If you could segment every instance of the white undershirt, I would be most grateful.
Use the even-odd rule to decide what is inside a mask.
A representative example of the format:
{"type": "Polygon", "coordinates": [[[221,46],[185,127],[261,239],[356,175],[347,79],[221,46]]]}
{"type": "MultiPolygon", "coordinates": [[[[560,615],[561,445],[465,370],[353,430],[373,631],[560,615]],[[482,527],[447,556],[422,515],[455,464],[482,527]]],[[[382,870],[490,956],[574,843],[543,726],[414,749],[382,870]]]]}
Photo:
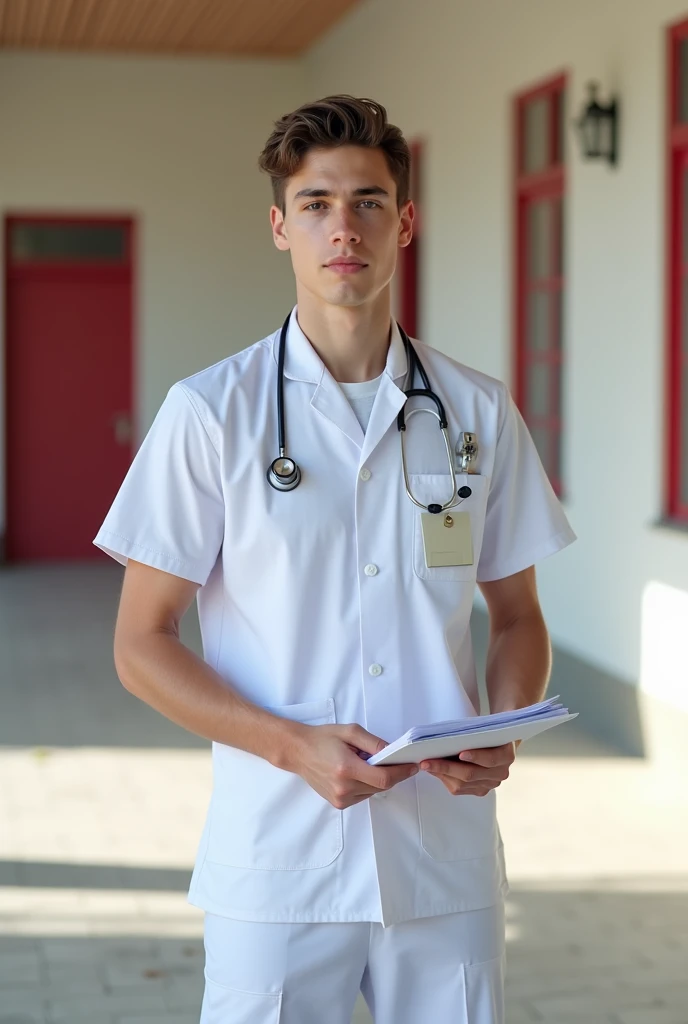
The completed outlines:
{"type": "Polygon", "coordinates": [[[350,383],[339,382],[339,386],[348,400],[364,432],[366,431],[374,402],[383,374],[372,380],[362,382],[350,383]]]}

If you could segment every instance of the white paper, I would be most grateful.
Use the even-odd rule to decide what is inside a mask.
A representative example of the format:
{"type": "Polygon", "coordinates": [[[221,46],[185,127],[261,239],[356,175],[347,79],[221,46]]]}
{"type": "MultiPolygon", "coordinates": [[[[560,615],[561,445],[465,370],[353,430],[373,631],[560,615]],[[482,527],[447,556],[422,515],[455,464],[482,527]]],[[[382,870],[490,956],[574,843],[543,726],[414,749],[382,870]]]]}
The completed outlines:
{"type": "Polygon", "coordinates": [[[514,711],[430,724],[412,728],[377,754],[371,756],[367,762],[372,765],[385,764],[418,763],[427,758],[438,758],[455,756],[465,750],[497,746],[517,740],[526,740],[546,730],[577,717],[561,704],[556,696],[546,701],[514,711]]]}

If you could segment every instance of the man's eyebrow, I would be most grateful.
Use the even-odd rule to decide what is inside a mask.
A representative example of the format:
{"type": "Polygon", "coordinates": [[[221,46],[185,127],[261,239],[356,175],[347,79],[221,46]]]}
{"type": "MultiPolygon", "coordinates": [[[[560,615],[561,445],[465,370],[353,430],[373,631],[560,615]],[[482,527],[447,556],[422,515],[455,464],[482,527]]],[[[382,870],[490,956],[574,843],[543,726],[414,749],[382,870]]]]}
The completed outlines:
{"type": "MultiPolygon", "coordinates": [[[[332,197],[333,193],[327,189],[305,188],[296,193],[294,197],[295,200],[306,197],[311,198],[327,198],[332,197]]],[[[356,189],[352,193],[354,197],[367,196],[389,196],[389,192],[380,186],[375,185],[356,189]]]]}

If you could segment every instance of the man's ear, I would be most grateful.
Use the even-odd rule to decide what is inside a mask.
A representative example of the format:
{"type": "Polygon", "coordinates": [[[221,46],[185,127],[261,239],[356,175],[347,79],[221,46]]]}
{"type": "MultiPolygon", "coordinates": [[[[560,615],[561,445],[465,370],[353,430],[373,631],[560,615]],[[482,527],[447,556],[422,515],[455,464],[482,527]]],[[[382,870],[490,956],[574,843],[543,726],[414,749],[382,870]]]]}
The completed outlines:
{"type": "Polygon", "coordinates": [[[409,245],[413,236],[413,228],[415,217],[415,208],[412,201],[408,200],[402,207],[400,213],[400,221],[398,239],[398,247],[405,247],[409,245]]]}
{"type": "Polygon", "coordinates": [[[284,251],[289,250],[290,246],[286,232],[285,217],[281,210],[277,206],[273,205],[270,210],[270,219],[272,230],[274,243],[279,250],[284,251]]]}

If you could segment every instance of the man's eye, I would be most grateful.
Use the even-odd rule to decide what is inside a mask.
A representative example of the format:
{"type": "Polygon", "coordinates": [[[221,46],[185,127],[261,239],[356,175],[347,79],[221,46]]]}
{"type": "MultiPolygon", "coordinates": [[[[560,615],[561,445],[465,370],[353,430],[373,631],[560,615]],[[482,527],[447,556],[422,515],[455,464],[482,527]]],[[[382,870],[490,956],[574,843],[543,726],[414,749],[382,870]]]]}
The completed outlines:
{"type": "Polygon", "coordinates": [[[370,200],[366,201],[363,201],[360,205],[364,206],[373,207],[379,207],[379,205],[381,205],[374,201],[370,200]]]}
{"type": "Polygon", "coordinates": [[[308,210],[312,209],[316,207],[322,207],[324,204],[318,201],[316,201],[306,206],[305,209],[308,210]]]}

